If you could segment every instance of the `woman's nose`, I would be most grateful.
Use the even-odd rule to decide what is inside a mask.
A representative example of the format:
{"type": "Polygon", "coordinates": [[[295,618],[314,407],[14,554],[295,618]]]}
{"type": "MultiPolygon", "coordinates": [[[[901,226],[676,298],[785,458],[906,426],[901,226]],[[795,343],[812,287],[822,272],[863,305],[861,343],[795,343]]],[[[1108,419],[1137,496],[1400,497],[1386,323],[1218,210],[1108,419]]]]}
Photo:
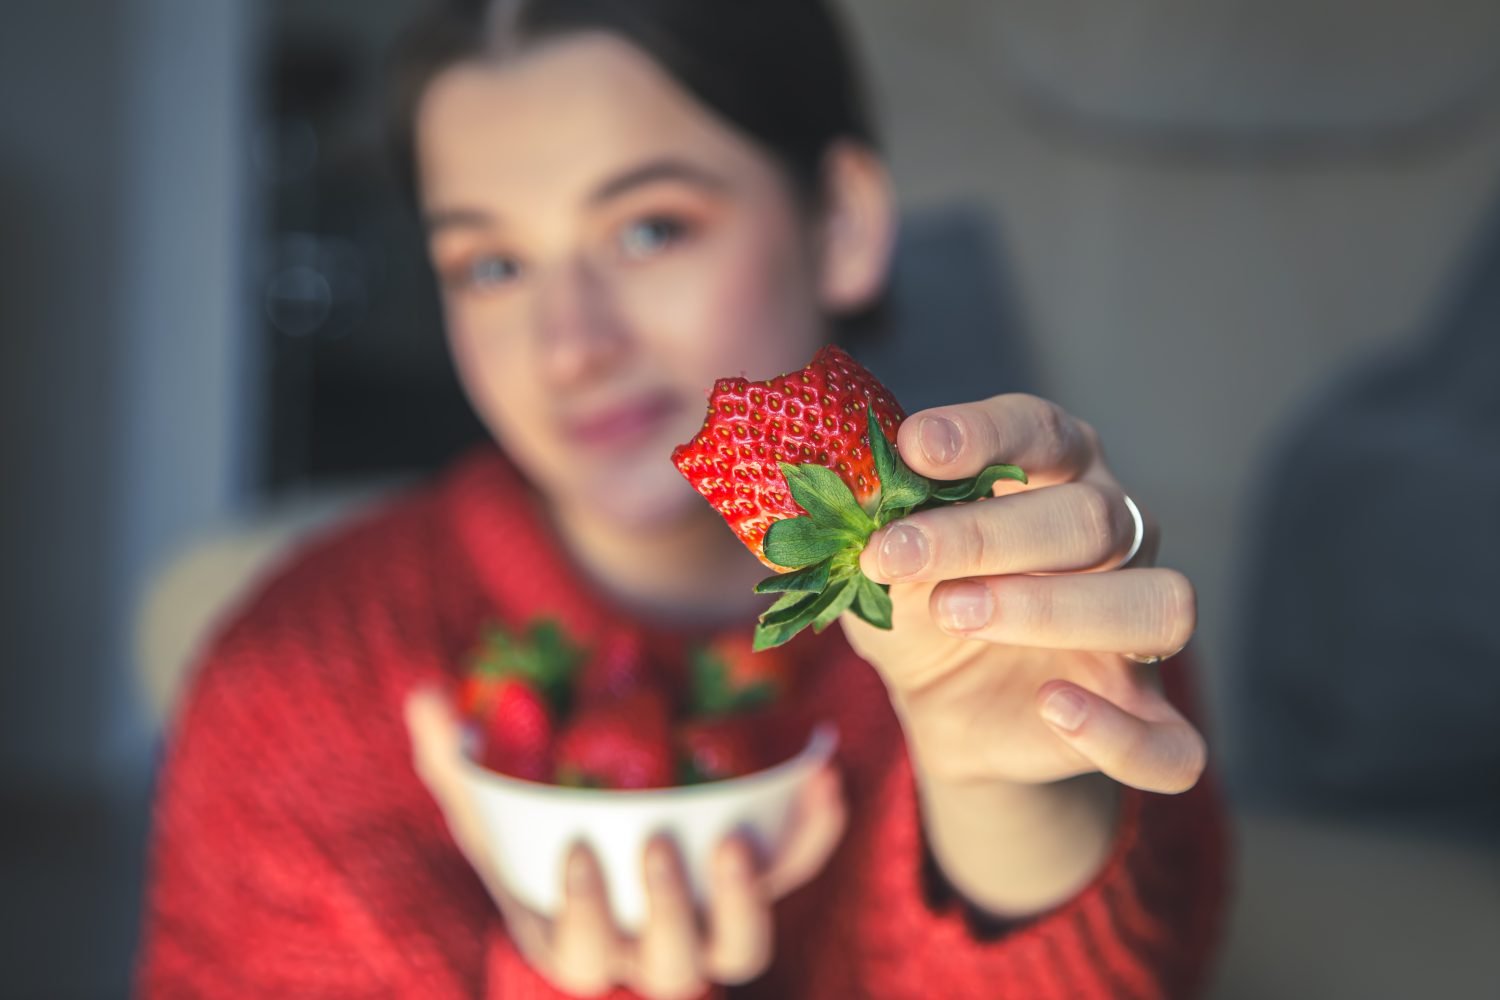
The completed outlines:
{"type": "Polygon", "coordinates": [[[616,313],[607,286],[600,276],[582,260],[554,265],[545,276],[535,300],[535,331],[547,373],[555,381],[563,384],[586,379],[617,362],[627,346],[628,339],[616,313]]]}

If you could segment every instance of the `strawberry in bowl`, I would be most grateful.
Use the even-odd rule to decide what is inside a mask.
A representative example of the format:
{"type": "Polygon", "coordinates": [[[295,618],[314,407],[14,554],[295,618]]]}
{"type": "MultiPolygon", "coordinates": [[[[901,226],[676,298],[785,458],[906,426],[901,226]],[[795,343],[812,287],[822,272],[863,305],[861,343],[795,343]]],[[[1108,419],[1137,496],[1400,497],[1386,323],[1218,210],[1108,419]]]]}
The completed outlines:
{"type": "Polygon", "coordinates": [[[748,634],[720,636],[692,650],[681,670],[669,670],[647,658],[639,637],[627,631],[604,636],[592,651],[575,646],[554,623],[540,622],[517,634],[493,626],[461,687],[460,706],[467,720],[469,754],[460,775],[490,842],[497,875],[510,894],[539,913],[555,913],[566,855],[575,843],[586,843],[598,859],[617,924],[626,931],[640,926],[647,905],[640,877],[642,855],[650,839],[666,833],[679,849],[690,888],[703,898],[712,851],[731,834],[749,834],[763,850],[773,851],[789,827],[794,803],[809,779],[831,758],[836,743],[831,729],[806,726],[783,700],[792,683],[791,661],[779,652],[755,655],[748,634]],[[668,677],[686,677],[686,689],[668,695],[668,677]]]}

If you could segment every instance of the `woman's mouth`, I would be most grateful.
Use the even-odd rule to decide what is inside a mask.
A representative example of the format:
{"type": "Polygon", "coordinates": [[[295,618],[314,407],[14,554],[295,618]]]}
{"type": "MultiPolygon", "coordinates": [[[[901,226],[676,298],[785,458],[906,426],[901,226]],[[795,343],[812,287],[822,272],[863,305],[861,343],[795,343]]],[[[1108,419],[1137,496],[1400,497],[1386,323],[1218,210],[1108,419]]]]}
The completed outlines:
{"type": "Polygon", "coordinates": [[[680,402],[671,394],[659,393],[618,402],[562,420],[564,435],[575,446],[597,449],[617,449],[634,445],[654,436],[680,409],[680,402]]]}

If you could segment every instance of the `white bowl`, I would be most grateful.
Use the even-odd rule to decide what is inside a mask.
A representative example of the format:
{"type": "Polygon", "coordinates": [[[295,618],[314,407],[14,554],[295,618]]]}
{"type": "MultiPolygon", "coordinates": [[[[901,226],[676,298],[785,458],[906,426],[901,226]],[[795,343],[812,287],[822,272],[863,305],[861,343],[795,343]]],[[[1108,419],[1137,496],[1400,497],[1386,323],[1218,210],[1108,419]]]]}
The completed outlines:
{"type": "Polygon", "coordinates": [[[489,839],[490,854],[502,885],[521,903],[543,915],[553,915],[560,907],[566,855],[575,842],[589,846],[598,860],[618,927],[630,932],[641,927],[647,906],[642,876],[643,853],[651,839],[663,833],[675,841],[696,899],[705,901],[709,862],[717,845],[733,833],[744,832],[767,854],[774,854],[787,830],[798,793],[813,774],[830,759],[838,742],[832,726],[818,726],[804,749],[793,759],[750,775],[678,788],[622,791],[572,788],[531,782],[496,773],[466,759],[460,774],[489,839]]]}

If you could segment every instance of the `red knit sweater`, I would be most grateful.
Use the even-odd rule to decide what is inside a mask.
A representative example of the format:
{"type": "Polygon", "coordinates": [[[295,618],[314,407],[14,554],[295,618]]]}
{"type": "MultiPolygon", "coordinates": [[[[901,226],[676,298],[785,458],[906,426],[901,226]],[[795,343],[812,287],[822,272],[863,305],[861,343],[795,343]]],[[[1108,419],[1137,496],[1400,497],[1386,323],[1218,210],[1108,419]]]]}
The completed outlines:
{"type": "MultiPolygon", "coordinates": [[[[139,986],[150,997],[558,997],[511,947],[495,908],[455,847],[433,802],[412,771],[401,709],[404,697],[420,680],[452,676],[486,619],[517,623],[548,614],[583,639],[623,622],[582,582],[558,549],[524,488],[497,453],[488,450],[462,463],[434,487],[412,494],[299,553],[220,635],[202,664],[173,729],[157,805],[139,986]]],[[[1177,798],[1126,792],[1115,846],[1105,867],[1082,893],[1056,910],[1001,932],[979,929],[959,902],[933,892],[902,735],[880,681],[833,630],[801,643],[808,703],[841,729],[840,762],[850,803],[849,831],[829,866],[813,883],[776,905],[777,949],[773,968],[756,983],[724,993],[746,998],[1141,998],[1189,996],[1204,980],[1224,897],[1225,836],[1211,782],[1177,798]]],[[[1169,689],[1180,698],[1180,670],[1168,670],[1169,689]]]]}

